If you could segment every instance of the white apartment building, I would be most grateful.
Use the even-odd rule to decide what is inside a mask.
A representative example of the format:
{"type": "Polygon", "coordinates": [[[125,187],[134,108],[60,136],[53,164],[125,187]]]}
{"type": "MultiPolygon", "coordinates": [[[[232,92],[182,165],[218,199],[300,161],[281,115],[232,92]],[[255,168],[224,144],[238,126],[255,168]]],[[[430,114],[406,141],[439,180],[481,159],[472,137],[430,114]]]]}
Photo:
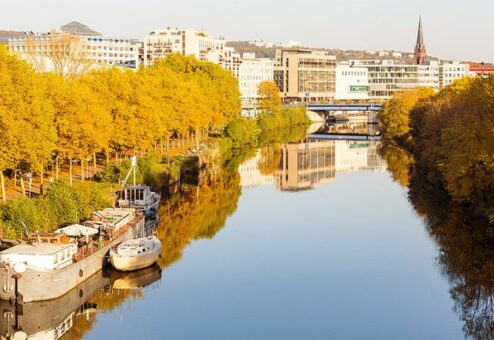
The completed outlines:
{"type": "Polygon", "coordinates": [[[239,58],[223,67],[232,71],[239,83],[239,89],[241,93],[242,113],[243,116],[255,118],[259,112],[259,98],[258,91],[260,83],[267,81],[273,81],[274,63],[272,60],[265,58],[256,58],[254,53],[244,53],[241,59],[239,58]]]}
{"type": "Polygon", "coordinates": [[[445,63],[441,64],[440,73],[439,83],[441,88],[450,85],[454,80],[460,79],[469,75],[469,64],[462,64],[458,62],[454,62],[452,63],[445,63]]]}
{"type": "Polygon", "coordinates": [[[205,32],[192,29],[168,28],[153,31],[145,36],[143,43],[143,64],[146,66],[152,65],[157,59],[163,58],[172,53],[180,53],[186,56],[194,55],[197,59],[202,60],[209,61],[220,64],[223,60],[225,53],[226,41],[221,38],[214,38],[205,32]]]}
{"type": "Polygon", "coordinates": [[[86,26],[77,22],[73,22],[48,33],[42,33],[34,34],[19,38],[8,39],[8,48],[11,53],[19,55],[33,64],[40,72],[51,71],[55,68],[54,64],[58,62],[60,58],[67,58],[67,63],[74,61],[87,64],[85,68],[87,70],[101,67],[114,66],[121,66],[125,67],[136,68],[138,64],[138,55],[139,43],[137,40],[105,37],[86,26]]]}
{"type": "Polygon", "coordinates": [[[368,70],[364,67],[356,67],[352,64],[340,64],[336,66],[336,90],[334,99],[339,100],[367,100],[369,96],[369,87],[368,70]]]}

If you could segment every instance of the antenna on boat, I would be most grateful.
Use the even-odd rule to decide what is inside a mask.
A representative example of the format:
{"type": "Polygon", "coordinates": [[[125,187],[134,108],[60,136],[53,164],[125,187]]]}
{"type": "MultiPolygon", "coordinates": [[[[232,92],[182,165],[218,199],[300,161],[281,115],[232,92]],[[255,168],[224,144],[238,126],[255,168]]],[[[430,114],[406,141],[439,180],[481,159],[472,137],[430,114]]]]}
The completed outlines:
{"type": "Polygon", "coordinates": [[[125,178],[122,183],[122,187],[125,187],[126,184],[132,172],[133,174],[133,185],[136,185],[136,177],[137,159],[137,155],[136,157],[135,155],[131,157],[131,166],[125,178]]]}

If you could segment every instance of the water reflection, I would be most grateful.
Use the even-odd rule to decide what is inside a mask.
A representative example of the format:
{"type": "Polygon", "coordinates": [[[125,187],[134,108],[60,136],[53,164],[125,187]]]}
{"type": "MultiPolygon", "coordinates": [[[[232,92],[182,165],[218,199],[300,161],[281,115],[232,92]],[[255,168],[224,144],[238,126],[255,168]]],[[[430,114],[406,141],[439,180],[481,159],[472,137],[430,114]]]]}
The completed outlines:
{"type": "Polygon", "coordinates": [[[58,339],[65,336],[69,339],[81,338],[91,327],[94,320],[94,313],[116,308],[124,301],[132,296],[142,297],[142,288],[157,282],[161,279],[161,270],[157,265],[149,268],[130,273],[120,273],[109,269],[101,270],[80,285],[61,297],[53,300],[27,303],[21,306],[15,306],[7,301],[0,300],[1,321],[0,326],[0,339],[27,339],[58,339]]]}
{"type": "MultiPolygon", "coordinates": [[[[97,315],[102,312],[122,309],[123,304],[143,304],[148,290],[162,288],[162,272],[182,258],[184,250],[194,240],[212,238],[223,228],[228,217],[235,212],[243,189],[267,184],[281,191],[294,191],[318,188],[322,185],[337,187],[340,179],[357,178],[346,173],[384,171],[387,167],[393,179],[408,188],[409,201],[425,222],[427,230],[440,249],[436,260],[449,284],[453,308],[462,322],[465,336],[479,339],[494,339],[494,232],[480,221],[474,220],[459,207],[451,203],[443,193],[423,183],[424,174],[413,164],[413,159],[403,150],[371,140],[325,140],[314,138],[307,138],[298,143],[272,143],[258,150],[229,159],[222,164],[218,159],[197,175],[203,179],[182,184],[160,207],[157,233],[163,244],[163,254],[157,266],[132,273],[118,273],[110,270],[100,272],[61,298],[51,301],[27,304],[17,311],[9,302],[0,302],[0,338],[10,338],[18,331],[32,338],[56,339],[63,337],[70,339],[84,337],[98,322],[97,315]]],[[[352,228],[326,228],[333,237],[344,239],[338,231],[352,228]]],[[[371,252],[365,248],[365,239],[352,253],[371,252]]],[[[382,291],[393,290],[396,284],[390,282],[382,291]]],[[[338,200],[327,194],[322,199],[333,199],[333,205],[338,200]]],[[[342,291],[351,297],[357,289],[354,285],[352,292],[342,291]]],[[[386,211],[376,213],[385,220],[386,211]]],[[[289,218],[302,219],[299,212],[289,218]]],[[[306,194],[318,193],[331,190],[315,190],[306,194]]],[[[300,196],[275,193],[291,198],[300,196]]],[[[359,238],[359,234],[351,234],[351,238],[359,238]]],[[[360,232],[365,233],[367,229],[367,224],[360,232]]],[[[365,273],[372,279],[374,273],[365,273]]],[[[342,220],[335,221],[346,227],[342,220]]],[[[338,275],[338,267],[332,267],[338,275]]],[[[306,268],[309,276],[313,271],[306,268]]],[[[352,285],[359,282],[347,281],[352,285]]],[[[283,233],[290,233],[282,227],[283,233]]],[[[353,263],[356,268],[365,269],[353,263]]],[[[307,309],[299,313],[308,313],[307,309]]]]}
{"type": "Polygon", "coordinates": [[[283,191],[295,191],[311,189],[327,183],[331,183],[336,179],[337,173],[356,171],[382,171],[386,169],[386,162],[378,155],[379,141],[325,140],[314,138],[308,138],[304,142],[272,145],[259,150],[256,155],[239,166],[239,171],[241,178],[241,186],[246,187],[255,186],[275,183],[277,189],[283,191]]]}
{"type": "Polygon", "coordinates": [[[476,339],[494,339],[494,230],[487,222],[474,217],[468,211],[452,201],[444,191],[439,187],[432,186],[427,179],[428,173],[417,164],[414,164],[412,156],[402,149],[393,144],[384,144],[380,151],[389,164],[389,170],[394,180],[407,187],[409,200],[416,211],[423,219],[428,232],[439,248],[439,254],[436,260],[440,266],[442,275],[446,278],[450,286],[450,294],[454,305],[453,309],[463,324],[463,330],[466,337],[476,339]]]}

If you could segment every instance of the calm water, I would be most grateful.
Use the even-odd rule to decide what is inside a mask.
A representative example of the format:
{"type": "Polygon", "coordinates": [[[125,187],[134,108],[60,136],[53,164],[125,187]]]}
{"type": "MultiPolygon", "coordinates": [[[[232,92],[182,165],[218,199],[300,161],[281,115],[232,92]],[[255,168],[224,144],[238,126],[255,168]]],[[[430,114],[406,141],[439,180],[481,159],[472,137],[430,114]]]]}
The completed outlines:
{"type": "MultiPolygon", "coordinates": [[[[463,339],[470,328],[491,327],[492,303],[478,310],[473,303],[465,303],[467,294],[461,293],[469,281],[461,270],[450,264],[456,259],[444,244],[456,249],[454,236],[451,242],[432,234],[409,200],[408,190],[393,181],[385,162],[377,155],[378,142],[354,141],[315,141],[262,149],[246,157],[237,171],[235,162],[225,169],[215,169],[213,177],[197,187],[185,186],[181,194],[176,194],[160,210],[161,220],[158,232],[165,246],[160,266],[126,277],[99,278],[95,286],[97,294],[63,314],[61,304],[66,306],[73,302],[61,302],[43,306],[44,313],[61,313],[56,321],[46,321],[24,313],[25,322],[54,339],[59,333],[68,338],[84,337],[88,339],[348,339],[463,339]]],[[[485,303],[480,295],[490,296],[480,291],[476,302],[485,303]]],[[[490,337],[489,331],[481,330],[480,334],[490,337]]]]}

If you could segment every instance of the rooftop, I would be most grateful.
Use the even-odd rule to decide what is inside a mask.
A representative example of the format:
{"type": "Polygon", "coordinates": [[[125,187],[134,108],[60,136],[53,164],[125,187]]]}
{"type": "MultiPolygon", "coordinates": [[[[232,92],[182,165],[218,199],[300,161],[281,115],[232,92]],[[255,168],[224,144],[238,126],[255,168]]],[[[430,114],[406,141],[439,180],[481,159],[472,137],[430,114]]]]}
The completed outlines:
{"type": "Polygon", "coordinates": [[[66,248],[74,246],[71,244],[57,244],[41,243],[43,244],[31,245],[27,244],[23,244],[17,245],[1,252],[0,253],[0,258],[2,254],[3,255],[10,254],[34,255],[51,255],[56,253],[66,248]]]}
{"type": "Polygon", "coordinates": [[[101,36],[101,34],[100,33],[93,30],[87,26],[83,24],[76,21],[73,21],[60,27],[60,29],[64,32],[76,35],[91,36],[101,36]]]}

